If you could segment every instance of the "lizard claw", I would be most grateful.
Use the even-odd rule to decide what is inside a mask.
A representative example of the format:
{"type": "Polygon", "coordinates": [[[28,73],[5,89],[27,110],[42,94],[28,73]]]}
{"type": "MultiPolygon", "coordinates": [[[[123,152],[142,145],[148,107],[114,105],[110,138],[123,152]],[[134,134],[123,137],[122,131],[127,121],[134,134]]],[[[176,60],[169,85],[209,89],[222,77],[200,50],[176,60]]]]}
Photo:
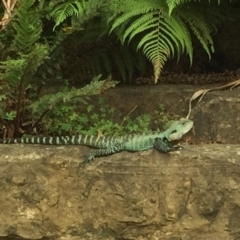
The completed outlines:
{"type": "Polygon", "coordinates": [[[180,145],[175,145],[177,146],[173,146],[173,151],[182,150],[184,147],[180,145]]]}
{"type": "Polygon", "coordinates": [[[91,162],[94,158],[95,156],[93,154],[89,153],[89,154],[83,156],[84,160],[80,163],[80,166],[84,165],[91,162]]]}

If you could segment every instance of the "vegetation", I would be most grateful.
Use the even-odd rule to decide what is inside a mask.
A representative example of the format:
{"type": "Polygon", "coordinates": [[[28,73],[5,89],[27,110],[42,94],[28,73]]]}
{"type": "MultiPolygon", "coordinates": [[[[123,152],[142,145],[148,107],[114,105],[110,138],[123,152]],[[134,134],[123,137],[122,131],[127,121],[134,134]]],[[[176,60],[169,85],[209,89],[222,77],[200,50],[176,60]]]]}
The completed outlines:
{"type": "MultiPolygon", "coordinates": [[[[106,112],[94,113],[87,97],[93,95],[101,93],[107,89],[115,86],[118,82],[106,77],[111,73],[119,72],[115,75],[126,82],[130,80],[136,72],[145,72],[149,61],[152,63],[155,82],[159,77],[166,60],[175,56],[179,59],[182,54],[188,54],[191,64],[193,57],[192,35],[198,39],[209,56],[214,50],[213,46],[212,35],[216,30],[217,23],[226,17],[218,5],[221,1],[208,1],[204,0],[197,2],[189,0],[100,0],[82,0],[40,1],[29,0],[14,2],[10,9],[0,9],[6,18],[11,12],[13,17],[1,22],[3,29],[0,33],[0,121],[5,130],[5,137],[16,137],[24,134],[44,132],[51,134],[61,134],[82,132],[92,134],[97,130],[109,132],[125,133],[123,128],[110,121],[109,116],[106,112]],[[91,79],[96,76],[91,83],[80,89],[73,88],[66,84],[66,78],[84,78],[91,79]],[[57,80],[64,87],[56,94],[42,95],[42,89],[51,83],[51,79],[57,80]],[[100,81],[99,73],[103,73],[105,80],[100,81]],[[79,109],[79,105],[84,106],[79,109]]],[[[128,117],[125,122],[127,132],[141,130],[147,127],[149,120],[147,116],[141,116],[133,123],[128,117]]],[[[221,4],[228,6],[227,1],[222,0],[221,4]]]]}
{"type": "MultiPolygon", "coordinates": [[[[83,31],[77,35],[79,52],[87,46],[87,52],[84,52],[84,58],[81,55],[76,64],[70,64],[71,71],[77,67],[82,66],[77,77],[83,78],[87,73],[98,74],[100,69],[108,73],[113,71],[116,65],[122,79],[126,82],[127,80],[131,81],[134,72],[141,71],[142,67],[138,70],[137,66],[146,66],[149,59],[153,67],[153,73],[155,82],[158,80],[162,69],[167,60],[174,57],[179,59],[182,54],[188,54],[190,66],[193,60],[193,52],[192,37],[197,38],[209,57],[214,50],[212,35],[216,32],[218,23],[227,17],[226,13],[229,6],[228,1],[215,1],[201,0],[197,2],[189,0],[139,0],[91,1],[77,1],[65,1],[61,3],[56,3],[52,5],[53,8],[52,15],[56,23],[55,27],[60,25],[65,22],[67,18],[71,17],[70,25],[73,31],[76,25],[77,19],[84,19],[85,15],[83,9],[93,9],[92,17],[84,26],[84,35],[83,31]],[[134,59],[138,59],[141,54],[143,56],[136,65],[134,59]],[[107,34],[111,35],[106,39],[107,34]],[[138,55],[136,57],[136,51],[138,51],[138,55]],[[81,44],[83,48],[79,47],[81,44]]],[[[74,50],[75,55],[79,56],[74,50]]]]}
{"type": "Polygon", "coordinates": [[[1,39],[2,61],[0,63],[0,75],[1,83],[0,92],[1,100],[0,104],[1,122],[5,128],[7,137],[18,136],[23,133],[31,133],[40,127],[43,119],[49,112],[61,103],[69,103],[73,98],[75,103],[83,102],[83,97],[98,94],[110,87],[115,86],[117,82],[109,80],[99,81],[99,77],[94,79],[92,83],[81,89],[72,89],[68,91],[63,91],[56,94],[41,96],[41,90],[46,81],[46,74],[52,71],[58,72],[59,65],[50,68],[48,60],[52,61],[57,54],[56,53],[59,46],[57,44],[61,34],[56,33],[56,36],[51,40],[47,41],[46,37],[42,35],[42,23],[43,11],[42,6],[34,6],[35,1],[22,1],[18,3],[16,14],[6,32],[2,32],[0,37],[1,39]]]}
{"type": "Polygon", "coordinates": [[[63,104],[59,107],[55,109],[47,116],[43,122],[45,132],[56,133],[60,135],[63,135],[67,133],[74,134],[80,133],[88,135],[104,134],[105,135],[122,135],[127,134],[130,132],[139,132],[143,131],[148,132],[150,124],[150,115],[145,115],[139,116],[133,121],[130,116],[126,116],[121,123],[114,122],[117,110],[105,103],[102,98],[98,98],[94,105],[90,104],[86,108],[80,109],[75,105],[63,104]],[[78,114],[79,111],[82,114],[78,114]]]}

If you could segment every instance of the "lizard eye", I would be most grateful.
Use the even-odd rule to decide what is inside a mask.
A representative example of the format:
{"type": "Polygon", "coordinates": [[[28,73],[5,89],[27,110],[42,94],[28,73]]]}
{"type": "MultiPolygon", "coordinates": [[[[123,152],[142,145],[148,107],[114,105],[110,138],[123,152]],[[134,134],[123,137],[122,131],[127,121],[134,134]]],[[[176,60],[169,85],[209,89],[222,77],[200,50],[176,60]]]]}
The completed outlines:
{"type": "Polygon", "coordinates": [[[177,132],[177,130],[174,130],[170,133],[172,134],[177,132]]]}

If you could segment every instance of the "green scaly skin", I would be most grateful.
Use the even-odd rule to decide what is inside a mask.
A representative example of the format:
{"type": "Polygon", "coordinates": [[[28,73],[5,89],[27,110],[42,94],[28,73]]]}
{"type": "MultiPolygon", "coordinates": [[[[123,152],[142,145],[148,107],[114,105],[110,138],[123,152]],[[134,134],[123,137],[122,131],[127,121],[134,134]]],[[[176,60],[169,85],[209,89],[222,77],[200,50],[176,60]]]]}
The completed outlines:
{"type": "Polygon", "coordinates": [[[171,141],[175,141],[180,139],[185,134],[190,131],[193,126],[193,122],[188,119],[181,119],[178,121],[174,121],[168,129],[162,132],[158,132],[135,134],[129,134],[124,136],[114,137],[102,136],[104,137],[81,135],[66,136],[54,137],[32,137],[12,139],[0,139],[0,144],[13,144],[17,143],[32,144],[59,145],[83,145],[95,148],[97,149],[90,151],[82,163],[87,163],[92,161],[96,157],[104,156],[109,155],[123,151],[129,151],[131,152],[142,151],[154,148],[163,153],[167,153],[175,150],[180,148],[178,147],[174,147],[171,143],[171,141]]]}

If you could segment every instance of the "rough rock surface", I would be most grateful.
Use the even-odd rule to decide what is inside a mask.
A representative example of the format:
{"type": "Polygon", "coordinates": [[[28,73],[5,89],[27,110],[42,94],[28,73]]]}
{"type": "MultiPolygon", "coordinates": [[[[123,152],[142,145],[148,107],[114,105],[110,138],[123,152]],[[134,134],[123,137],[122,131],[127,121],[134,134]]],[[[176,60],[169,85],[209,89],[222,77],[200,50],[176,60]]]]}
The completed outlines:
{"type": "Polygon", "coordinates": [[[240,146],[232,145],[211,144],[209,145],[186,145],[183,151],[169,154],[161,154],[155,150],[133,153],[123,152],[110,156],[97,159],[89,165],[79,169],[80,157],[88,151],[88,147],[68,146],[63,147],[32,145],[0,145],[1,158],[0,163],[0,233],[1,239],[20,239],[16,237],[27,239],[140,239],[197,239],[240,239],[240,173],[240,146]]]}
{"type": "MultiPolygon", "coordinates": [[[[188,145],[180,152],[168,154],[161,154],[155,150],[133,153],[123,152],[110,156],[97,159],[83,168],[78,167],[82,155],[89,151],[88,147],[75,146],[7,145],[0,145],[0,239],[39,239],[43,240],[114,239],[187,240],[217,239],[224,240],[236,240],[240,238],[240,146],[235,144],[240,143],[239,125],[240,89],[231,91],[213,92],[206,95],[202,101],[193,111],[191,117],[195,124],[194,131],[187,136],[191,143],[201,143],[197,145],[188,145]],[[221,142],[225,144],[206,144],[209,142],[221,142]]],[[[119,88],[108,91],[105,97],[110,102],[119,106],[119,119],[124,118],[136,105],[140,106],[132,114],[151,113],[161,102],[172,113],[185,117],[188,111],[188,101],[193,93],[200,88],[180,85],[175,87],[171,85],[155,87],[119,88]]]]}
{"type": "MultiPolygon", "coordinates": [[[[191,141],[195,143],[207,143],[211,142],[224,143],[231,143],[233,144],[240,143],[240,113],[240,88],[236,88],[231,91],[229,90],[209,92],[205,95],[200,103],[198,103],[198,99],[193,102],[193,106],[195,106],[192,111],[190,117],[194,122],[195,127],[192,135],[191,136],[191,141]]],[[[118,114],[116,118],[123,120],[126,115],[130,113],[132,109],[136,109],[130,114],[133,118],[145,113],[152,114],[157,108],[158,110],[161,103],[165,109],[164,115],[177,115],[180,117],[186,117],[188,113],[188,108],[189,100],[194,93],[199,90],[211,88],[218,85],[209,84],[211,85],[192,86],[186,85],[164,85],[152,86],[124,87],[116,88],[106,92],[104,96],[108,103],[119,110],[118,114]]]]}

